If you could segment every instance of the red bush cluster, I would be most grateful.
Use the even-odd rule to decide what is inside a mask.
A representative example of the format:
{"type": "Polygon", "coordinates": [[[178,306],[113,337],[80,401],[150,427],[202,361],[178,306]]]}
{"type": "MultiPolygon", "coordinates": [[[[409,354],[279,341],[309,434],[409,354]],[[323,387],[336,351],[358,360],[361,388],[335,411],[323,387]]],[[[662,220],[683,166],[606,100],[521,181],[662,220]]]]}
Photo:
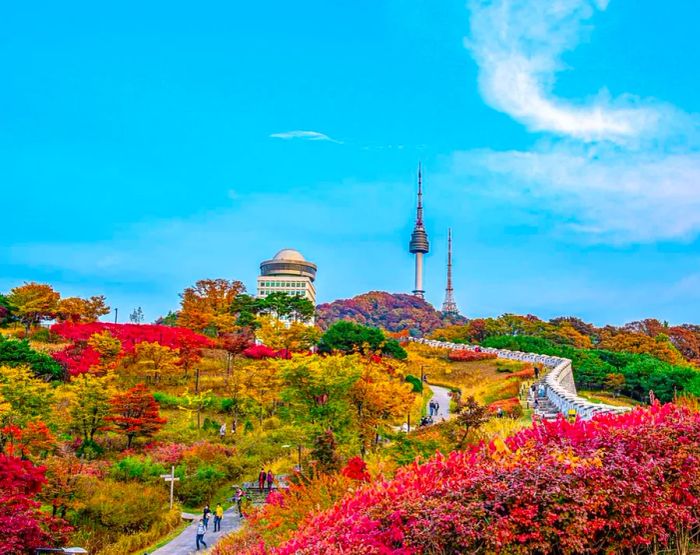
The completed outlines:
{"type": "Polygon", "coordinates": [[[468,362],[492,359],[496,359],[497,355],[492,353],[480,352],[476,351],[464,350],[454,350],[449,353],[448,357],[450,361],[468,362]]]}
{"type": "Polygon", "coordinates": [[[269,358],[275,358],[290,359],[291,355],[289,351],[285,349],[277,350],[271,348],[264,345],[254,345],[243,350],[242,355],[248,358],[257,360],[269,358]]]}
{"type": "Polygon", "coordinates": [[[99,354],[86,343],[95,334],[101,333],[106,331],[121,342],[122,351],[121,356],[133,353],[136,345],[144,341],[155,342],[173,349],[178,349],[183,359],[195,360],[199,358],[201,349],[214,346],[212,340],[187,328],[174,327],[152,324],[114,324],[98,322],[86,323],[77,323],[63,322],[52,325],[51,329],[53,333],[73,342],[73,344],[58,352],[51,355],[66,368],[71,376],[79,375],[87,372],[101,362],[99,354]]]}
{"type": "Polygon", "coordinates": [[[78,343],[87,341],[92,335],[106,331],[121,342],[123,350],[127,353],[133,352],[135,345],[144,341],[155,342],[173,349],[194,348],[200,349],[213,346],[212,340],[187,328],[166,326],[154,324],[117,324],[98,322],[77,324],[65,323],[54,324],[51,328],[52,332],[64,338],[78,343]]]}
{"type": "Polygon", "coordinates": [[[0,454],[0,538],[0,553],[16,554],[33,552],[34,549],[55,545],[65,541],[70,528],[61,520],[44,513],[40,509],[40,504],[33,499],[40,492],[45,482],[44,468],[34,466],[31,462],[14,457],[0,454]]]}
{"type": "Polygon", "coordinates": [[[367,484],[332,508],[308,520],[290,541],[275,549],[255,548],[252,553],[302,554],[317,553],[413,554],[422,553],[507,553],[577,554],[625,553],[645,545],[665,546],[699,527],[700,487],[700,414],[669,404],[664,406],[656,405],[621,415],[603,415],[592,421],[569,423],[562,419],[533,426],[504,441],[498,440],[465,452],[454,452],[446,457],[438,455],[425,464],[400,469],[393,480],[367,484]]]}

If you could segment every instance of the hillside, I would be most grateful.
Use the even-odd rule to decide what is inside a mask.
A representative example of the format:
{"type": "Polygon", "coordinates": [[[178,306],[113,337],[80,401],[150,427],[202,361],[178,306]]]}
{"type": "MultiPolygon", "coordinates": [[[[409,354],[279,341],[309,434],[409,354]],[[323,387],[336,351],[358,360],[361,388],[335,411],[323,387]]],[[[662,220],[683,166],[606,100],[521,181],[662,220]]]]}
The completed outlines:
{"type": "Polygon", "coordinates": [[[427,302],[413,295],[401,293],[390,293],[378,291],[373,291],[347,299],[342,299],[317,306],[316,324],[323,329],[327,329],[333,322],[340,320],[348,320],[365,325],[383,328],[392,332],[399,332],[406,331],[416,336],[429,333],[436,329],[450,325],[467,323],[465,317],[444,315],[427,302]]]}

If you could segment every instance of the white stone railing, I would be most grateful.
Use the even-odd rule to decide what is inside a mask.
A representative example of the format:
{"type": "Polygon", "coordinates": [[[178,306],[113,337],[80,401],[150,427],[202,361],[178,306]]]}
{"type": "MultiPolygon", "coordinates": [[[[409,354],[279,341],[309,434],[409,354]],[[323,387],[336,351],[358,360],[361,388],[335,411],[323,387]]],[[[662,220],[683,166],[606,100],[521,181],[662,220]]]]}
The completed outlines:
{"type": "Polygon", "coordinates": [[[410,341],[438,348],[453,350],[479,351],[481,352],[495,354],[500,358],[543,364],[549,371],[544,378],[547,398],[562,414],[568,415],[570,410],[574,410],[579,418],[588,420],[601,413],[615,413],[626,412],[630,408],[594,403],[577,395],[576,387],[573,376],[572,363],[571,359],[539,354],[484,347],[425,339],[408,337],[410,341]]]}

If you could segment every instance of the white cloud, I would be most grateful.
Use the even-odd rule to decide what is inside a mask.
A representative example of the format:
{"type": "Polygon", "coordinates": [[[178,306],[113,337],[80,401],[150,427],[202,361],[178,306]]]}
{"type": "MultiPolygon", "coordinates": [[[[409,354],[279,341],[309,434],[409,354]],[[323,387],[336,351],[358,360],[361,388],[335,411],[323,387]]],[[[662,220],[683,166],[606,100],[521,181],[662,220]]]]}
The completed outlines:
{"type": "Polygon", "coordinates": [[[606,242],[621,243],[694,238],[700,231],[700,149],[698,145],[698,117],[661,102],[628,94],[612,99],[605,89],[584,101],[558,98],[553,92],[557,73],[564,69],[561,57],[564,52],[575,47],[589,28],[588,23],[595,13],[607,9],[607,0],[474,0],[470,3],[472,31],[466,43],[479,67],[479,87],[485,101],[533,131],[551,134],[530,151],[480,152],[458,153],[453,158],[453,174],[456,179],[474,174],[491,183],[491,192],[505,198],[520,200],[555,214],[568,228],[606,242]]]}
{"type": "Polygon", "coordinates": [[[489,193],[497,197],[503,196],[504,188],[513,202],[521,201],[558,214],[570,229],[592,236],[596,240],[615,243],[644,242],[659,240],[692,238],[700,229],[700,153],[672,154],[663,155],[649,152],[635,152],[622,155],[617,151],[573,147],[567,144],[556,147],[543,147],[529,152],[515,151],[480,151],[455,154],[452,170],[454,176],[477,176],[481,184],[488,178],[489,193]]]}
{"type": "Polygon", "coordinates": [[[479,87],[484,98],[493,107],[506,113],[532,130],[556,133],[585,141],[609,140],[618,143],[627,143],[657,131],[662,121],[676,117],[673,109],[655,101],[643,101],[629,94],[612,100],[604,89],[592,98],[579,103],[557,98],[553,93],[556,74],[564,68],[561,59],[561,54],[577,45],[585,29],[584,25],[596,12],[607,8],[607,0],[474,0],[470,3],[471,17],[471,33],[466,42],[479,67],[479,87]]]}
{"type": "Polygon", "coordinates": [[[338,144],[342,144],[342,142],[332,138],[325,134],[316,131],[296,130],[281,132],[270,134],[269,137],[287,140],[294,139],[300,139],[314,141],[324,141],[333,142],[338,144]]]}

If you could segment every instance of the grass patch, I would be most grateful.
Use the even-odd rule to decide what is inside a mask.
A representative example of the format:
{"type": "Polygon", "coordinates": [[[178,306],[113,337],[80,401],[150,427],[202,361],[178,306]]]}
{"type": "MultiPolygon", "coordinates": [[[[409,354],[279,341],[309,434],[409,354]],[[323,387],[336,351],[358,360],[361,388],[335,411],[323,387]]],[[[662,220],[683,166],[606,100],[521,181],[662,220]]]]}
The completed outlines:
{"type": "Polygon", "coordinates": [[[606,404],[614,406],[629,407],[638,406],[644,404],[630,398],[622,395],[615,397],[611,392],[603,391],[579,390],[578,395],[583,398],[584,398],[593,403],[600,404],[606,404]]]}

